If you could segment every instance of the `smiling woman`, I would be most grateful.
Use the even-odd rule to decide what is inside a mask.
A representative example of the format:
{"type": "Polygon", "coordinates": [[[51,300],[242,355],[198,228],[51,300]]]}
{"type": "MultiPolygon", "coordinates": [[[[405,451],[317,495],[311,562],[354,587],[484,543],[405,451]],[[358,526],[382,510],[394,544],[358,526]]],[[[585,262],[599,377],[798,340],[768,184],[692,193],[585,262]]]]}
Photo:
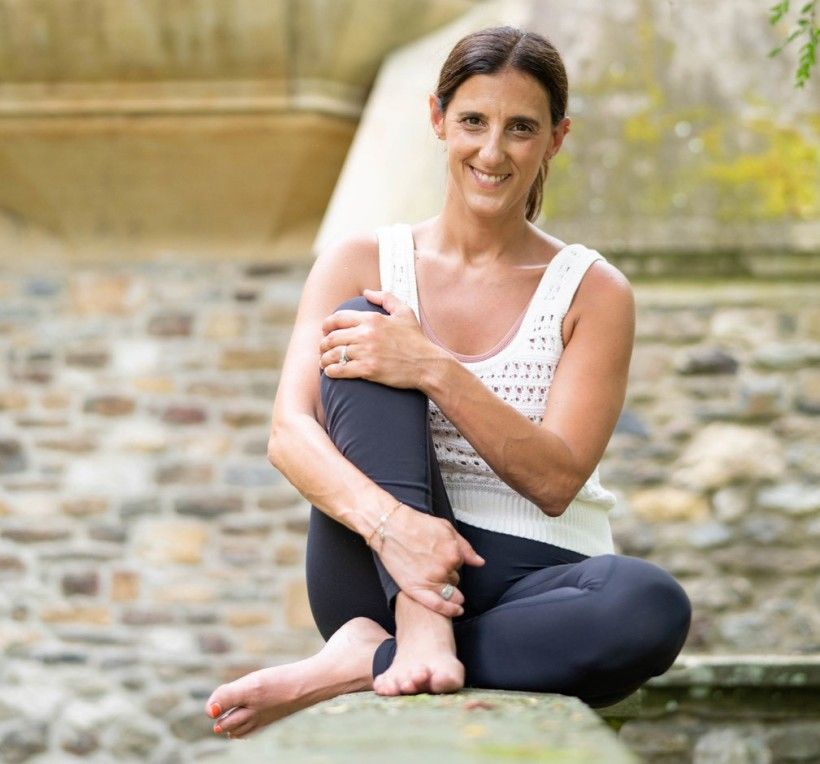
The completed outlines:
{"type": "Polygon", "coordinates": [[[382,695],[453,692],[467,686],[564,693],[600,707],[618,701],[671,666],[687,636],[692,610],[684,590],[668,572],[645,560],[614,554],[608,514],[616,499],[599,482],[598,466],[623,404],[634,333],[634,301],[629,282],[601,254],[580,244],[567,244],[535,227],[549,163],[569,131],[566,73],[556,49],[542,36],[503,26],[474,33],[459,42],[448,57],[429,102],[431,126],[448,148],[448,179],[443,209],[438,216],[413,225],[399,224],[339,242],[318,257],[305,286],[276,398],[269,447],[270,461],[312,502],[306,574],[313,615],[327,643],[318,654],[298,663],[267,668],[216,688],[205,707],[218,720],[215,731],[241,737],[276,719],[339,693],[372,689],[382,695]]]}

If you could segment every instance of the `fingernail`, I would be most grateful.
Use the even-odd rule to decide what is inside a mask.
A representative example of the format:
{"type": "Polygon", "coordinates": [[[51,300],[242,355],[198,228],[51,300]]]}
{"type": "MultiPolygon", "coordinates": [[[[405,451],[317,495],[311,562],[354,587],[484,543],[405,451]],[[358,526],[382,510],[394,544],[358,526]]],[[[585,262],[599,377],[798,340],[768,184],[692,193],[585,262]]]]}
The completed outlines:
{"type": "Polygon", "coordinates": [[[221,726],[217,724],[218,725],[214,725],[213,730],[215,734],[219,734],[223,731],[222,730],[221,726]]]}
{"type": "Polygon", "coordinates": [[[210,707],[210,711],[212,718],[219,716],[222,712],[221,706],[217,703],[213,703],[210,707]]]}

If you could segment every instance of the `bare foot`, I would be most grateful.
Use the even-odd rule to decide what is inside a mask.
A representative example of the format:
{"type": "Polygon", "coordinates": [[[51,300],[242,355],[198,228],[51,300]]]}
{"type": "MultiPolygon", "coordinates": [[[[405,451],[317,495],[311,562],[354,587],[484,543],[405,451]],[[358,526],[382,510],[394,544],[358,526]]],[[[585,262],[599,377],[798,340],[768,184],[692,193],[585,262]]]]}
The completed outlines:
{"type": "Polygon", "coordinates": [[[227,733],[230,738],[242,737],[264,726],[311,705],[344,693],[370,690],[372,686],[372,662],[375,648],[391,635],[375,622],[361,616],[346,623],[334,633],[318,654],[302,661],[258,670],[217,688],[206,702],[206,714],[216,719],[214,733],[227,733]]]}
{"type": "Polygon", "coordinates": [[[464,686],[464,667],[457,658],[451,620],[430,610],[400,591],[396,599],[397,647],[395,658],[387,670],[373,680],[373,690],[380,695],[414,694],[423,692],[438,693],[456,692],[464,686]]]}

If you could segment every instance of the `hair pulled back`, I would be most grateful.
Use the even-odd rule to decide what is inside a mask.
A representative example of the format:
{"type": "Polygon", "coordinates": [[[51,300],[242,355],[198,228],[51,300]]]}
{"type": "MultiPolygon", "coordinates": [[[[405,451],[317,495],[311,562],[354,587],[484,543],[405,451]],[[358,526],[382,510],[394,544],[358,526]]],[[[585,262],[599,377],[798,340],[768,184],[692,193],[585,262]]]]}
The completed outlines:
{"type": "MultiPolygon", "coordinates": [[[[500,26],[477,31],[462,38],[451,51],[441,69],[435,93],[439,100],[439,106],[444,114],[460,85],[473,75],[482,74],[494,74],[507,67],[532,76],[542,85],[549,97],[551,122],[553,128],[565,117],[568,98],[568,81],[564,65],[556,48],[544,36],[509,26],[500,26]]],[[[548,172],[548,160],[544,160],[529,192],[526,205],[526,218],[533,222],[538,216],[542,204],[543,188],[548,172]]]]}

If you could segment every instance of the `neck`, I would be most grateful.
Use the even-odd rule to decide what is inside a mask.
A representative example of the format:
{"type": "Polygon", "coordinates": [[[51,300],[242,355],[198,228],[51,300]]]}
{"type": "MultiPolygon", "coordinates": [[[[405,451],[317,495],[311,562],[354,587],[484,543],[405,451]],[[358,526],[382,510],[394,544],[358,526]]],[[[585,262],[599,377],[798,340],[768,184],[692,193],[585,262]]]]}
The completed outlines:
{"type": "Polygon", "coordinates": [[[522,210],[511,211],[507,214],[489,217],[479,216],[466,209],[462,199],[456,195],[448,188],[442,210],[437,221],[438,237],[438,247],[440,251],[456,254],[468,265],[482,266],[508,259],[518,253],[523,252],[531,227],[522,210]]]}

